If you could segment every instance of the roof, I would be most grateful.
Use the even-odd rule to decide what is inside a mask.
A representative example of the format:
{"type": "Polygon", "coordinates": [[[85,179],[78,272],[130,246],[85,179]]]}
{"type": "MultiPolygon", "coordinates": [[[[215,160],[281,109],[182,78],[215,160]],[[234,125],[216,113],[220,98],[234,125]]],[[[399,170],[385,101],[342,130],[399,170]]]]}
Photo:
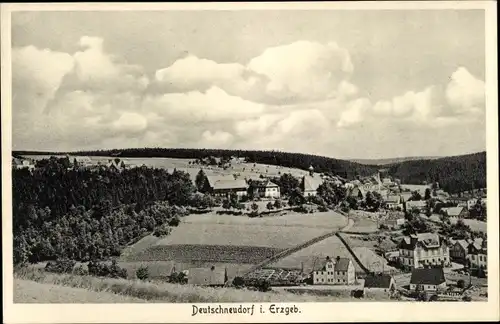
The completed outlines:
{"type": "Polygon", "coordinates": [[[224,285],[227,280],[226,270],[223,268],[217,268],[214,267],[210,268],[190,268],[188,274],[188,283],[196,285],[224,285]]]}
{"type": "Polygon", "coordinates": [[[89,158],[91,157],[85,156],[74,156],[70,157],[72,158],[78,162],[91,162],[93,161],[89,158]]]}
{"type": "Polygon", "coordinates": [[[384,274],[374,274],[376,275],[371,275],[366,277],[365,279],[364,286],[366,288],[390,288],[391,284],[392,278],[390,275],[384,274]]]}
{"type": "Polygon", "coordinates": [[[465,207],[449,207],[445,208],[440,209],[445,212],[448,216],[457,216],[462,212],[465,207]]]}
{"type": "Polygon", "coordinates": [[[347,271],[350,263],[351,262],[349,258],[339,258],[336,263],[334,269],[336,271],[347,271]]]}
{"type": "Polygon", "coordinates": [[[403,249],[410,250],[414,250],[419,243],[423,247],[427,249],[440,247],[442,242],[438,234],[434,233],[420,233],[418,234],[409,236],[405,236],[400,242],[399,247],[403,249]]]}
{"type": "Polygon", "coordinates": [[[215,182],[213,187],[211,187],[215,190],[230,189],[242,189],[246,190],[248,187],[248,185],[245,180],[241,179],[233,179],[231,180],[219,180],[215,182]]]}
{"type": "Polygon", "coordinates": [[[268,188],[279,187],[278,185],[273,182],[269,180],[268,180],[263,184],[263,188],[264,187],[268,188]]]}
{"type": "Polygon", "coordinates": [[[303,180],[303,187],[304,191],[313,191],[317,190],[319,186],[323,183],[324,180],[321,177],[317,176],[304,175],[303,180]]]}
{"type": "Polygon", "coordinates": [[[333,260],[329,259],[323,259],[319,261],[318,261],[313,264],[313,271],[324,271],[326,270],[326,266],[328,262],[332,262],[333,264],[333,260]]]}
{"type": "Polygon", "coordinates": [[[429,188],[430,190],[430,186],[428,185],[417,185],[407,184],[403,184],[400,186],[404,189],[408,189],[412,192],[414,191],[418,191],[419,193],[423,195],[425,192],[425,190],[429,188]]]}
{"type": "Polygon", "coordinates": [[[418,200],[420,201],[407,201],[406,204],[407,209],[413,207],[422,208],[427,206],[426,201],[422,200],[418,200]]]}
{"type": "Polygon", "coordinates": [[[389,195],[386,200],[386,202],[391,203],[395,203],[397,204],[401,202],[401,196],[397,195],[389,195]]]}
{"type": "Polygon", "coordinates": [[[446,281],[443,269],[442,267],[438,267],[434,268],[418,268],[413,270],[412,273],[410,283],[419,285],[420,284],[434,285],[438,285],[446,281]]]}
{"type": "Polygon", "coordinates": [[[458,240],[454,243],[457,244],[458,244],[465,250],[469,249],[468,248],[469,243],[465,240],[458,240]]]}

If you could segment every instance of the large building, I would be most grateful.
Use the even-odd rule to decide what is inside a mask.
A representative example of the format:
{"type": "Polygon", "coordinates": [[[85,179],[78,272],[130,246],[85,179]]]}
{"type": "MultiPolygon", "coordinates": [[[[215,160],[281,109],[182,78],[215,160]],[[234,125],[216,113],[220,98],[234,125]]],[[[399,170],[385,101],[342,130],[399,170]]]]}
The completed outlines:
{"type": "Polygon", "coordinates": [[[353,262],[348,258],[344,258],[338,257],[332,260],[329,256],[321,263],[316,265],[312,273],[313,285],[350,285],[355,283],[356,279],[355,268],[353,262]]]}
{"type": "Polygon", "coordinates": [[[410,269],[433,265],[442,265],[447,266],[450,262],[449,247],[446,241],[437,234],[433,233],[419,233],[419,234],[407,236],[403,238],[398,246],[399,252],[399,262],[405,267],[410,269]]]}
{"type": "Polygon", "coordinates": [[[315,174],[314,173],[314,168],[310,165],[309,172],[309,173],[302,178],[301,185],[301,189],[303,193],[304,197],[312,196],[316,196],[318,188],[324,181],[319,175],[315,174]]]}
{"type": "Polygon", "coordinates": [[[228,197],[233,193],[240,197],[246,195],[248,190],[248,186],[247,182],[243,179],[235,179],[232,177],[227,177],[207,176],[208,182],[209,191],[215,196],[224,197],[228,197]]]}

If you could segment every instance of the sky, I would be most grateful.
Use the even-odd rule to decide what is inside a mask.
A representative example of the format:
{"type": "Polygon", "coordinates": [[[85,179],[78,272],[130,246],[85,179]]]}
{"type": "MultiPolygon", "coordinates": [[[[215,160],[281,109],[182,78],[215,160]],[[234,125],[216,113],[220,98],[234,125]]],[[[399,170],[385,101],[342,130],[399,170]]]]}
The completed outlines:
{"type": "Polygon", "coordinates": [[[173,147],[275,150],[315,154],[340,158],[385,158],[409,156],[437,156],[456,155],[486,150],[485,103],[485,23],[483,10],[426,10],[218,11],[201,11],[81,12],[13,12],[12,17],[12,109],[13,149],[59,151],[143,147],[173,147]]]}

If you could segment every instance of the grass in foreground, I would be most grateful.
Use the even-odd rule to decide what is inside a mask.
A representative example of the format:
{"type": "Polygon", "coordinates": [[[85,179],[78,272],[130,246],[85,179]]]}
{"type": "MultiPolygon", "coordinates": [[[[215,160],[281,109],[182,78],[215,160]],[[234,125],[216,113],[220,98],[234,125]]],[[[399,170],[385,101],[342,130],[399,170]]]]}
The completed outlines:
{"type": "Polygon", "coordinates": [[[105,278],[100,278],[89,276],[81,276],[69,274],[54,274],[45,272],[41,270],[28,268],[26,269],[18,270],[14,275],[16,279],[31,280],[43,284],[58,285],[76,288],[83,288],[95,292],[112,293],[141,299],[151,301],[158,301],[176,303],[191,303],[198,302],[202,303],[223,302],[321,302],[344,301],[353,301],[357,299],[347,297],[336,297],[318,296],[306,294],[302,295],[298,295],[290,293],[270,291],[266,293],[241,289],[227,288],[214,288],[172,284],[152,281],[148,282],[133,280],[105,278]]]}

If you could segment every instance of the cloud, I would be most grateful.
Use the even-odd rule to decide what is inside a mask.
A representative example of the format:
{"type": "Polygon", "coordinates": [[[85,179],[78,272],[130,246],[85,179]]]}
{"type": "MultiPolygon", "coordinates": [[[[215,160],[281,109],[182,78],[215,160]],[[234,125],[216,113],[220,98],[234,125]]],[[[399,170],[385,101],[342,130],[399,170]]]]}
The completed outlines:
{"type": "Polygon", "coordinates": [[[341,115],[339,120],[337,124],[338,127],[343,128],[350,127],[359,123],[363,121],[366,114],[370,108],[371,103],[370,103],[369,99],[365,98],[361,98],[352,101],[348,103],[346,109],[341,115]]]}
{"type": "Polygon", "coordinates": [[[289,104],[298,102],[317,101],[343,95],[349,96],[356,93],[357,88],[345,79],[353,72],[353,67],[348,51],[340,47],[335,43],[322,44],[314,42],[300,41],[291,44],[268,48],[260,55],[252,59],[245,65],[237,63],[218,63],[211,60],[199,58],[191,54],[176,61],[170,66],[156,71],[154,83],[150,86],[150,92],[174,92],[203,91],[215,86],[221,88],[228,93],[251,101],[272,104],[289,104]]]}
{"type": "Polygon", "coordinates": [[[484,81],[476,79],[468,70],[463,67],[459,67],[451,76],[451,80],[446,89],[446,97],[449,104],[453,107],[455,112],[466,112],[472,109],[482,109],[485,103],[485,85],[484,81]]]}

